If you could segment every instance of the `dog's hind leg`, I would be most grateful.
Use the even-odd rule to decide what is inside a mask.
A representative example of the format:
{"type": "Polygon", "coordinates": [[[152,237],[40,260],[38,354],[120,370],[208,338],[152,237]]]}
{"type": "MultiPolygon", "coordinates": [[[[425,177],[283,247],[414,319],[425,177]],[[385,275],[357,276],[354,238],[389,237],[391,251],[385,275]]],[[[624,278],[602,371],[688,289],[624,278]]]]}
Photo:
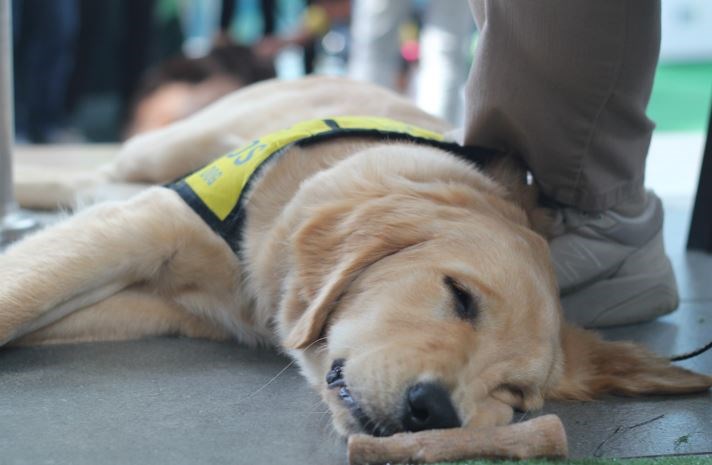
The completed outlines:
{"type": "Polygon", "coordinates": [[[125,202],[100,204],[65,221],[33,235],[9,248],[0,258],[0,344],[42,328],[77,310],[99,302],[135,283],[191,288],[203,288],[224,294],[234,289],[234,276],[239,276],[237,261],[230,249],[174,192],[163,188],[154,188],[125,202]]]}
{"type": "Polygon", "coordinates": [[[143,286],[132,286],[90,306],[78,310],[49,325],[13,341],[10,345],[29,345],[128,340],[154,336],[180,336],[218,340],[226,340],[231,338],[230,334],[209,320],[192,314],[171,300],[155,293],[143,286]]]}

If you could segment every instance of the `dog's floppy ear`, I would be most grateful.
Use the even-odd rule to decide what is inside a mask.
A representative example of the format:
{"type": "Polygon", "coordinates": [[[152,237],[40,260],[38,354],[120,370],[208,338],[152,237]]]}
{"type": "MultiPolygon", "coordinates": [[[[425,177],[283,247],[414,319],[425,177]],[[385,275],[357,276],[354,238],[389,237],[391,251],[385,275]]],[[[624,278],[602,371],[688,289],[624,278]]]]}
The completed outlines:
{"type": "Polygon", "coordinates": [[[660,357],[633,343],[604,341],[596,333],[565,324],[562,330],[562,345],[565,361],[562,379],[548,393],[548,398],[576,400],[588,400],[607,393],[629,396],[664,394],[685,394],[705,391],[712,387],[712,377],[696,373],[671,364],[667,359],[660,357]]]}
{"type": "Polygon", "coordinates": [[[287,328],[283,343],[286,348],[303,349],[318,339],[339,298],[358,275],[372,264],[403,249],[425,241],[431,234],[431,225],[422,219],[428,215],[428,207],[423,211],[409,210],[402,198],[397,202],[391,195],[356,206],[351,203],[330,206],[320,209],[292,236],[296,274],[290,286],[285,306],[282,311],[283,327],[287,328]]]}
{"type": "Polygon", "coordinates": [[[331,312],[335,307],[338,299],[361,270],[382,257],[389,254],[385,249],[373,249],[371,250],[364,250],[357,254],[344,258],[344,262],[338,265],[336,269],[328,275],[321,288],[293,327],[284,343],[285,347],[295,349],[303,349],[318,339],[324,327],[331,312]]]}

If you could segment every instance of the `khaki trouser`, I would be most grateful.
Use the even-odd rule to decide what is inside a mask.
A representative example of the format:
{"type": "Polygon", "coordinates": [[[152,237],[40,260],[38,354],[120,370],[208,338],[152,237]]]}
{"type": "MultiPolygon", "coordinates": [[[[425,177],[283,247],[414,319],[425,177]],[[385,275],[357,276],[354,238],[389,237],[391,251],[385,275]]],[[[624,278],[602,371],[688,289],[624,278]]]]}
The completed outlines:
{"type": "Polygon", "coordinates": [[[543,194],[560,203],[591,211],[607,209],[642,193],[645,161],[654,124],[644,114],[650,96],[660,43],[660,0],[469,0],[481,35],[466,90],[465,142],[511,150],[520,155],[531,171],[543,194]]]}

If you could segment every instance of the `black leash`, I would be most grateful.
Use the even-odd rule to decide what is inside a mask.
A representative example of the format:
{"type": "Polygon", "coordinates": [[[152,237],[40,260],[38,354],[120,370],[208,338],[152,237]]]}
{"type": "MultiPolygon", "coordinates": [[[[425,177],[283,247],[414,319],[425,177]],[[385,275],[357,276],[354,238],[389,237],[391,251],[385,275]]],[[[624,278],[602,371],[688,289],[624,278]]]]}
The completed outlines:
{"type": "Polygon", "coordinates": [[[686,360],[697,356],[711,349],[712,347],[712,340],[709,343],[702,347],[696,350],[669,358],[671,362],[686,360]]]}

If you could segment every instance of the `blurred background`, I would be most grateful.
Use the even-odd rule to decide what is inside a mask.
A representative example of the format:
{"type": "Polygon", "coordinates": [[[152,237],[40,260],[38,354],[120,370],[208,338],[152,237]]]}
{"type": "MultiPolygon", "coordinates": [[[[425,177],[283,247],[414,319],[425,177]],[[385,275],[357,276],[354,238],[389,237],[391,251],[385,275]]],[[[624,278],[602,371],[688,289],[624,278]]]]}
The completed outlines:
{"type": "MultiPolygon", "coordinates": [[[[19,144],[114,142],[183,118],[222,96],[241,87],[267,78],[293,79],[311,73],[341,75],[377,82],[410,96],[419,106],[456,124],[462,120],[462,90],[478,35],[465,0],[12,0],[13,12],[16,139],[19,144]]],[[[661,57],[649,113],[660,131],[702,134],[705,129],[712,91],[712,3],[708,0],[663,0],[663,37],[661,57]]]]}

